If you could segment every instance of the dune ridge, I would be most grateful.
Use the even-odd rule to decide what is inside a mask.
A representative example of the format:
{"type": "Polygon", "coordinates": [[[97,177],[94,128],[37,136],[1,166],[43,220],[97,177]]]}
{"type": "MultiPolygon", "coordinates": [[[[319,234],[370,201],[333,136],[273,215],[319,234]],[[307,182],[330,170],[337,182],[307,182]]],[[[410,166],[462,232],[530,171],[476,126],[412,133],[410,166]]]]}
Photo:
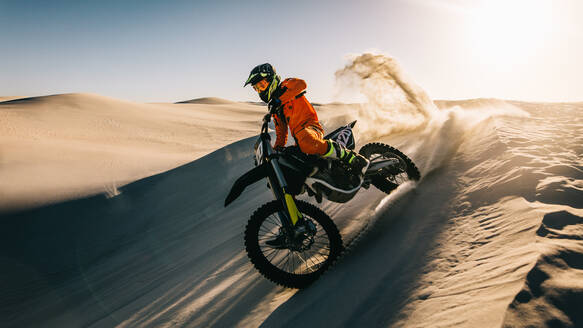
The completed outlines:
{"type": "Polygon", "coordinates": [[[25,98],[26,97],[18,96],[0,96],[0,102],[10,101],[12,100],[21,98],[25,98]]]}
{"type": "Polygon", "coordinates": [[[197,98],[189,100],[184,101],[176,102],[176,104],[201,104],[214,105],[235,104],[236,102],[216,97],[204,97],[202,98],[197,98]]]}
{"type": "Polygon", "coordinates": [[[0,161],[3,169],[0,173],[0,211],[21,209],[90,195],[116,188],[131,181],[170,169],[198,158],[239,138],[256,134],[256,123],[261,119],[262,110],[252,105],[225,105],[218,108],[201,104],[142,104],[91,94],[63,94],[10,100],[0,104],[0,131],[2,135],[0,161]]]}

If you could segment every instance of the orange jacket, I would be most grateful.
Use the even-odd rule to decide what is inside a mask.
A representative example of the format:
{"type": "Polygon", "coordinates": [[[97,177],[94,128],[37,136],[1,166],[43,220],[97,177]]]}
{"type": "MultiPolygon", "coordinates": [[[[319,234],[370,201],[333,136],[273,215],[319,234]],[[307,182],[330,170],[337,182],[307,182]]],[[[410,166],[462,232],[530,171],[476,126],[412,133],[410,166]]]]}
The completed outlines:
{"type": "Polygon", "coordinates": [[[307,85],[305,81],[297,78],[289,78],[281,82],[281,87],[286,87],[287,89],[279,98],[282,102],[285,121],[282,121],[278,115],[274,115],[276,128],[276,141],[273,147],[285,146],[287,139],[287,134],[288,126],[294,138],[298,132],[308,126],[313,126],[323,132],[323,127],[319,124],[317,114],[313,107],[302,93],[306,89],[307,85]]]}

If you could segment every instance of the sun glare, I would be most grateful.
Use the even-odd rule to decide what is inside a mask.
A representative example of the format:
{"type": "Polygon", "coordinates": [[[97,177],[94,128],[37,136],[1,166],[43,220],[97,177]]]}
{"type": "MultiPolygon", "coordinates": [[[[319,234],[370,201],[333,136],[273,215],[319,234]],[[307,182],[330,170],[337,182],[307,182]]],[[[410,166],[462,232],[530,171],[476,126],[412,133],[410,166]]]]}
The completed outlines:
{"type": "Polygon", "coordinates": [[[471,50],[485,61],[490,62],[495,62],[497,66],[502,69],[519,61],[527,60],[530,55],[543,48],[552,28],[552,0],[489,0],[482,1],[470,11],[470,19],[468,32],[470,38],[471,50]]]}

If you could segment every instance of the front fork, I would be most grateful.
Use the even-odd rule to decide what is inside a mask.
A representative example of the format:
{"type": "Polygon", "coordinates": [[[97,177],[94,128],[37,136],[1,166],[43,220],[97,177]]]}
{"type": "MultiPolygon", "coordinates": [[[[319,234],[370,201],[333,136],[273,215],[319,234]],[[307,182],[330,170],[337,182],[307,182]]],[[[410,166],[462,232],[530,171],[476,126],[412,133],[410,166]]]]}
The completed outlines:
{"type": "Polygon", "coordinates": [[[277,158],[274,158],[269,161],[273,169],[273,174],[267,177],[271,186],[271,189],[276,199],[282,202],[283,207],[285,210],[278,213],[283,226],[291,233],[299,220],[302,219],[302,214],[297,208],[294,197],[287,192],[287,184],[282,171],[279,165],[277,158]]]}

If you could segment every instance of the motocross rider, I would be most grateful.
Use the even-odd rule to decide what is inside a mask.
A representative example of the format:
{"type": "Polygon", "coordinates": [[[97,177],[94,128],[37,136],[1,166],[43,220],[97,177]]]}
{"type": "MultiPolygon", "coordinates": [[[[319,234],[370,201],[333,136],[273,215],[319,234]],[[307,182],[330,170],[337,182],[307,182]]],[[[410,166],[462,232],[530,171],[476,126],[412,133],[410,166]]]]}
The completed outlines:
{"type": "Polygon", "coordinates": [[[369,161],[361,155],[346,148],[335,141],[328,139],[323,139],[324,131],[318,120],[317,114],[313,107],[304,95],[307,86],[305,81],[297,78],[289,78],[281,81],[274,68],[268,63],[264,63],[253,68],[244,86],[251,84],[262,100],[268,104],[270,111],[275,110],[276,140],[274,146],[275,150],[282,151],[287,141],[288,133],[288,127],[301,151],[307,154],[314,154],[326,158],[341,160],[357,173],[363,175],[369,165],[369,161]]]}

